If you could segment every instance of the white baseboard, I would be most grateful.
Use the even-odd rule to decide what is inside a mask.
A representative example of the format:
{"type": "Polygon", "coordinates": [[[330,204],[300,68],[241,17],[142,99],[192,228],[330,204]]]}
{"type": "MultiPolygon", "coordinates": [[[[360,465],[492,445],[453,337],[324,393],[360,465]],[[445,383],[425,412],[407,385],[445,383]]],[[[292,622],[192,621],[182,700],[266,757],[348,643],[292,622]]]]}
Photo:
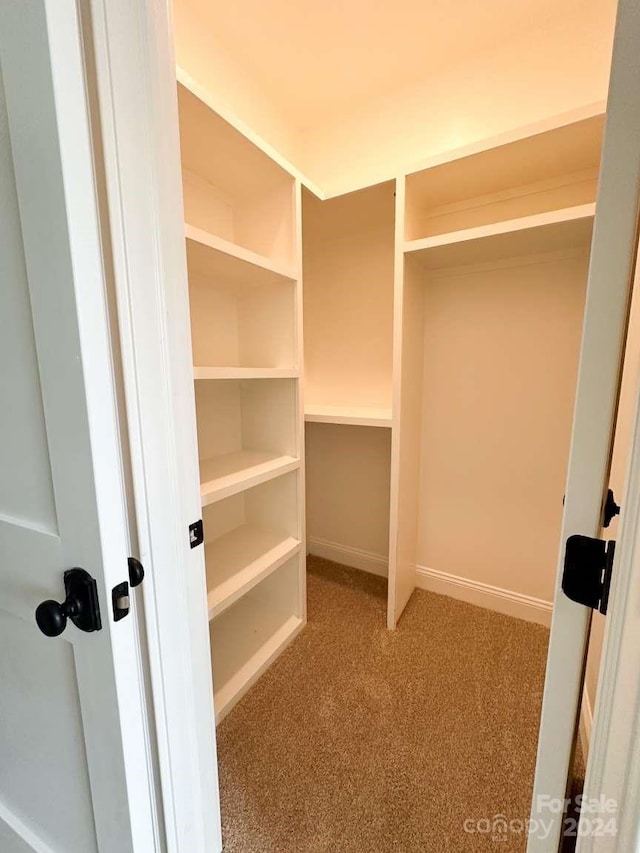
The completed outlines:
{"type": "Polygon", "coordinates": [[[593,713],[589,695],[585,684],[583,692],[580,715],[579,726],[579,733],[583,756],[586,765],[588,757],[593,721],[593,713]]]}
{"type": "Polygon", "coordinates": [[[359,549],[317,538],[307,537],[307,550],[309,554],[383,577],[388,577],[388,558],[359,549]]]}
{"type": "MultiPolygon", "coordinates": [[[[552,604],[547,601],[425,567],[419,565],[416,569],[416,586],[421,589],[444,595],[488,609],[549,627],[551,622],[552,604]]],[[[388,577],[388,559],[383,556],[319,538],[309,537],[307,541],[307,550],[310,554],[383,577],[388,577]]]]}
{"type": "Polygon", "coordinates": [[[551,622],[552,606],[550,602],[480,582],[421,566],[416,566],[416,584],[418,588],[447,596],[488,609],[549,627],[551,622]]]}

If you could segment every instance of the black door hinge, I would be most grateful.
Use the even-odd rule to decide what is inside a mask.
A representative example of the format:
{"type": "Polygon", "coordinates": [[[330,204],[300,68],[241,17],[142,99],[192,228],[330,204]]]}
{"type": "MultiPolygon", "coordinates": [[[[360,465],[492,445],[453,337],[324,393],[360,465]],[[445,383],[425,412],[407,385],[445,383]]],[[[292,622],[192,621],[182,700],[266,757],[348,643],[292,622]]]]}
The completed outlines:
{"type": "Polygon", "coordinates": [[[202,519],[201,519],[189,525],[189,538],[190,546],[192,549],[202,544],[204,540],[203,523],[202,519]]]}
{"type": "Polygon", "coordinates": [[[567,540],[562,581],[563,592],[572,600],[606,615],[611,582],[613,561],[615,552],[615,540],[608,541],[580,535],[573,535],[567,540]]]}

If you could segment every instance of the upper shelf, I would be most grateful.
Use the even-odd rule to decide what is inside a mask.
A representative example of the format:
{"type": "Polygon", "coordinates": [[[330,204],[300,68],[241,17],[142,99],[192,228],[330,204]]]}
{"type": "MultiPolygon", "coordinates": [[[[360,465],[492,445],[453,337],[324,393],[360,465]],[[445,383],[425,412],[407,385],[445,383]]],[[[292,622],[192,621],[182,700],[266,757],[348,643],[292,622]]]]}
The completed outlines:
{"type": "Polygon", "coordinates": [[[246,137],[224,119],[195,91],[178,81],[178,98],[182,162],[183,168],[199,175],[220,192],[231,198],[248,198],[260,194],[264,194],[286,182],[292,185],[294,179],[246,137]]]}
{"type": "Polygon", "coordinates": [[[305,408],[305,422],[381,427],[392,427],[392,413],[390,408],[356,407],[315,405],[307,404],[305,408]]]}
{"type": "MultiPolygon", "coordinates": [[[[323,197],[322,190],[312,182],[308,176],[295,166],[251,127],[240,119],[236,114],[228,115],[225,120],[241,133],[284,170],[298,180],[318,197],[323,197]]],[[[211,110],[222,117],[228,110],[228,104],[216,97],[217,93],[209,89],[191,75],[186,68],[176,64],[176,81],[201,101],[211,110]]]]}
{"type": "Polygon", "coordinates": [[[185,219],[189,224],[252,252],[286,265],[293,261],[295,228],[294,207],[295,180],[260,149],[220,116],[197,93],[178,82],[178,99],[185,219]]]}
{"type": "Polygon", "coordinates": [[[288,263],[261,255],[193,225],[185,224],[188,262],[190,272],[217,279],[227,283],[245,286],[257,286],[278,281],[293,281],[297,278],[295,269],[288,263]]]}
{"type": "Polygon", "coordinates": [[[589,246],[591,238],[596,204],[586,204],[579,206],[458,231],[406,242],[404,248],[405,254],[419,258],[421,264],[424,268],[434,270],[452,268],[496,261],[503,259],[589,246]]]}
{"type": "Polygon", "coordinates": [[[414,240],[595,202],[604,120],[602,113],[482,151],[456,158],[409,175],[406,180],[406,240],[414,240]]]}

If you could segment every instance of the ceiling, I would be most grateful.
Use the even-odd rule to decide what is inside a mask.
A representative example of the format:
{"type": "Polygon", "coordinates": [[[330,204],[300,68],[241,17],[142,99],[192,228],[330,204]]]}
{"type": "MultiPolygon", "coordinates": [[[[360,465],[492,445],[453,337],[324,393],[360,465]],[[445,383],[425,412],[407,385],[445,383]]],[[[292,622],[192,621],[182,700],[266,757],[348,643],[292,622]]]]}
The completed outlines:
{"type": "Polygon", "coordinates": [[[257,77],[277,108],[286,114],[295,113],[300,127],[310,127],[337,110],[423,81],[434,74],[522,35],[529,30],[551,26],[557,18],[564,20],[584,8],[584,0],[267,0],[245,0],[234,2],[215,0],[180,0],[206,29],[247,72],[257,77]]]}

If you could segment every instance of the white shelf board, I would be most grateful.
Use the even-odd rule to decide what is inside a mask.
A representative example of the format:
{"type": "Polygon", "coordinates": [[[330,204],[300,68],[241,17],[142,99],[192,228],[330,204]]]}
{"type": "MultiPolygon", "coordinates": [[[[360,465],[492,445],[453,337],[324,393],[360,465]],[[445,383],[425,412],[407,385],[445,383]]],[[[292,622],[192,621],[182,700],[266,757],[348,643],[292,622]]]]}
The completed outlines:
{"type": "Polygon", "coordinates": [[[296,538],[249,524],[244,524],[221,537],[207,544],[205,548],[205,559],[207,579],[209,620],[217,617],[239,598],[283,564],[301,549],[301,542],[296,538]]]}
{"type": "Polygon", "coordinates": [[[392,412],[390,408],[339,406],[331,406],[306,404],[305,409],[305,421],[309,422],[382,427],[392,427],[392,412]]]}
{"type": "Polygon", "coordinates": [[[218,279],[222,282],[250,286],[255,286],[276,281],[295,281],[297,276],[294,268],[289,264],[268,258],[202,229],[185,223],[185,235],[187,243],[187,257],[190,271],[218,279]]]}
{"type": "Polygon", "coordinates": [[[194,380],[236,379],[236,380],[247,379],[292,379],[299,378],[299,371],[293,368],[272,368],[250,367],[217,367],[197,366],[193,368],[194,380]]]}
{"type": "Polygon", "coordinates": [[[603,103],[599,103],[488,139],[484,139],[467,146],[443,152],[423,163],[420,168],[407,176],[407,194],[411,203],[423,209],[432,210],[518,188],[522,188],[599,167],[604,117],[603,103]]]}
{"type": "Polygon", "coordinates": [[[217,724],[226,715],[266,670],[275,659],[302,629],[304,622],[295,615],[275,616],[271,609],[260,602],[248,600],[242,603],[243,611],[242,618],[236,618],[237,614],[231,609],[211,624],[219,630],[211,633],[211,654],[213,665],[214,701],[217,724]]]}
{"type": "Polygon", "coordinates": [[[299,468],[300,461],[292,456],[263,452],[245,450],[218,456],[200,461],[200,481],[202,507],[299,468]]]}
{"type": "Polygon", "coordinates": [[[435,270],[491,262],[506,258],[589,246],[595,212],[595,204],[586,204],[563,209],[405,242],[404,251],[406,255],[418,257],[425,268],[435,270]]]}

